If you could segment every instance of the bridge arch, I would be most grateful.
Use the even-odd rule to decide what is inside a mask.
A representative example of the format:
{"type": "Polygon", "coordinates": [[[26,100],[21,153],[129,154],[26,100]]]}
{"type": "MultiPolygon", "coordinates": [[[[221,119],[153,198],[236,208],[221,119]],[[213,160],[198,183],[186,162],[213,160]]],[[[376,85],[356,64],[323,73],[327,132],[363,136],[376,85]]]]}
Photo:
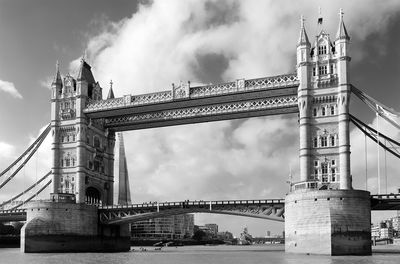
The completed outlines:
{"type": "Polygon", "coordinates": [[[85,203],[90,204],[102,204],[102,195],[100,190],[92,186],[90,186],[86,188],[85,195],[85,203]]]}

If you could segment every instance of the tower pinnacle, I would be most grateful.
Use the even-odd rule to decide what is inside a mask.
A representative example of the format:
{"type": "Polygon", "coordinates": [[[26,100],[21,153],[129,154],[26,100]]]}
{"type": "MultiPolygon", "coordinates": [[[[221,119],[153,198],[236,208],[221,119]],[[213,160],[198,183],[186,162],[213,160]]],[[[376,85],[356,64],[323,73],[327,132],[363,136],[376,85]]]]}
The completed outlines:
{"type": "Polygon", "coordinates": [[[112,79],[110,82],[110,87],[109,92],[107,98],[108,99],[114,99],[115,98],[114,93],[112,88],[113,84],[112,79]]]}
{"type": "Polygon", "coordinates": [[[303,15],[302,14],[300,20],[301,24],[300,35],[299,34],[298,46],[303,45],[310,45],[310,44],[304,25],[304,20],[305,20],[303,15]]]}
{"type": "Polygon", "coordinates": [[[344,13],[342,8],[340,8],[339,16],[340,20],[339,21],[339,27],[336,35],[336,39],[341,39],[350,40],[350,38],[348,34],[344,23],[343,18],[344,13]]]}
{"type": "Polygon", "coordinates": [[[54,77],[52,85],[53,84],[62,84],[61,76],[59,70],[59,62],[57,59],[56,66],[56,73],[54,77]]]}

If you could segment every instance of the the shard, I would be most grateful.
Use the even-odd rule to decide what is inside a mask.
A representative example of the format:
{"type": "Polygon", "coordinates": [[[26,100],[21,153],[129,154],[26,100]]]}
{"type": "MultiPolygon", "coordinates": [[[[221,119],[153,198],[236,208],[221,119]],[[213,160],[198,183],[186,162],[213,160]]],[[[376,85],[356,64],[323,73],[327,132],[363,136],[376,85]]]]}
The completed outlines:
{"type": "Polygon", "coordinates": [[[118,203],[119,205],[123,205],[130,204],[131,202],[129,178],[126,159],[125,153],[124,142],[122,133],[118,133],[119,145],[119,188],[118,203]]]}

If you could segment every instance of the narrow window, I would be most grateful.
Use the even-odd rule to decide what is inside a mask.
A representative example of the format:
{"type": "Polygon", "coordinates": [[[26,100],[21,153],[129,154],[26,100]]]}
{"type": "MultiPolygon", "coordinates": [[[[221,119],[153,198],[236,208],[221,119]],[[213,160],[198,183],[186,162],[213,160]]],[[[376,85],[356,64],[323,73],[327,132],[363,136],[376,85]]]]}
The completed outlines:
{"type": "Polygon", "coordinates": [[[332,166],[335,166],[335,160],[332,160],[331,163],[332,166]]]}
{"type": "Polygon", "coordinates": [[[313,116],[317,116],[317,109],[315,107],[313,110],[313,116]]]}
{"type": "Polygon", "coordinates": [[[321,139],[321,147],[327,147],[327,137],[326,136],[322,136],[321,139]]]}
{"type": "Polygon", "coordinates": [[[331,181],[334,182],[336,181],[336,170],[337,169],[333,168],[331,170],[331,181]]]}
{"type": "Polygon", "coordinates": [[[314,162],[314,166],[316,166],[317,168],[318,164],[318,160],[315,160],[314,162]]]}
{"type": "Polygon", "coordinates": [[[335,146],[335,136],[331,136],[331,146],[335,146]]]}
{"type": "Polygon", "coordinates": [[[314,138],[314,147],[317,148],[318,146],[318,139],[316,138],[314,138]]]}
{"type": "Polygon", "coordinates": [[[313,76],[316,76],[316,69],[317,68],[313,67],[313,72],[312,70],[313,76]]]}
{"type": "Polygon", "coordinates": [[[335,107],[333,106],[331,106],[330,110],[331,108],[331,115],[335,115],[335,107]]]}
{"type": "Polygon", "coordinates": [[[330,66],[330,73],[333,74],[334,74],[334,70],[333,65],[332,63],[330,66]]]}
{"type": "Polygon", "coordinates": [[[326,112],[325,107],[322,107],[322,116],[325,116],[326,114],[326,112]]]}

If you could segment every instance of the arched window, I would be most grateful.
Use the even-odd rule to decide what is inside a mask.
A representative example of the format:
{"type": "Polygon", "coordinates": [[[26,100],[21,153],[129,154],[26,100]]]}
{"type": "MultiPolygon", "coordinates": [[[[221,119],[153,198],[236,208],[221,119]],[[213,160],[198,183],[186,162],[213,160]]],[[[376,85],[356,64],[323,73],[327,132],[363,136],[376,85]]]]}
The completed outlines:
{"type": "Polygon", "coordinates": [[[335,146],[335,142],[336,144],[335,140],[335,136],[333,136],[335,135],[331,136],[331,146],[335,146]]]}
{"type": "Polygon", "coordinates": [[[314,147],[317,148],[318,146],[318,139],[316,138],[314,138],[313,143],[314,147]]]}
{"type": "Polygon", "coordinates": [[[336,181],[336,170],[337,169],[333,168],[331,170],[331,181],[334,182],[336,181]]]}
{"type": "Polygon", "coordinates": [[[331,113],[331,115],[335,115],[335,107],[333,106],[330,107],[331,113]]]}
{"type": "Polygon", "coordinates": [[[86,189],[85,196],[85,200],[87,204],[101,204],[101,195],[98,189],[97,189],[93,187],[89,187],[86,189]]]}
{"type": "Polygon", "coordinates": [[[322,107],[322,116],[325,116],[326,114],[326,112],[325,107],[322,107]]]}
{"type": "Polygon", "coordinates": [[[317,116],[317,109],[315,107],[313,110],[313,116],[317,116]]]}

